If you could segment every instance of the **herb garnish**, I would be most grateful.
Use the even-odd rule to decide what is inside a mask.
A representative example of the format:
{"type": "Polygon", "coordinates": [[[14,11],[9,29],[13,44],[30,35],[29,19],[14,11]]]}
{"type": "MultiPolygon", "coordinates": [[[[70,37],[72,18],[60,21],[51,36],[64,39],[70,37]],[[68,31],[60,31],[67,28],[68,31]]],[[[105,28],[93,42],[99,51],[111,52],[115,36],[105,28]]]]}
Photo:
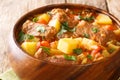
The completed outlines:
{"type": "Polygon", "coordinates": [[[38,20],[37,16],[36,18],[35,16],[32,20],[33,22],[37,22],[38,20]]]}
{"type": "Polygon", "coordinates": [[[63,22],[60,30],[57,35],[60,35],[68,31],[70,32],[74,32],[75,30],[75,26],[74,28],[70,28],[68,25],[68,22],[64,22],[64,24],[63,22]]]}
{"type": "Polygon", "coordinates": [[[18,36],[18,38],[19,36],[18,41],[21,42],[25,40],[30,40],[34,38],[34,36],[33,35],[25,34],[25,33],[21,31],[18,36]]]}
{"type": "Polygon", "coordinates": [[[20,42],[24,41],[24,37],[25,33],[21,31],[20,33],[19,31],[18,38],[19,43],[20,42]]]}
{"type": "Polygon", "coordinates": [[[68,55],[65,54],[64,57],[66,60],[76,61],[78,59],[74,56],[68,55]]]}
{"type": "Polygon", "coordinates": [[[79,55],[80,54],[82,53],[82,49],[81,48],[77,48],[73,50],[74,53],[79,55]]]}
{"type": "Polygon", "coordinates": [[[91,60],[92,60],[92,56],[90,55],[91,54],[87,55],[87,58],[91,60]]]}
{"type": "Polygon", "coordinates": [[[94,16],[88,17],[83,17],[79,15],[78,18],[80,20],[84,20],[89,22],[94,20],[95,19],[94,16]]]}
{"type": "Polygon", "coordinates": [[[112,53],[116,50],[113,48],[112,48],[108,49],[109,54],[110,53],[112,53]]]}
{"type": "Polygon", "coordinates": [[[44,33],[45,31],[45,27],[43,26],[39,26],[35,29],[39,32],[44,33]]]}
{"type": "Polygon", "coordinates": [[[98,28],[94,27],[91,29],[93,33],[97,33],[99,31],[98,28]]]}
{"type": "Polygon", "coordinates": [[[46,54],[50,55],[50,48],[42,46],[41,47],[45,53],[48,53],[46,54]]]}
{"type": "Polygon", "coordinates": [[[83,35],[85,38],[89,38],[91,36],[89,34],[85,33],[83,35]]]}

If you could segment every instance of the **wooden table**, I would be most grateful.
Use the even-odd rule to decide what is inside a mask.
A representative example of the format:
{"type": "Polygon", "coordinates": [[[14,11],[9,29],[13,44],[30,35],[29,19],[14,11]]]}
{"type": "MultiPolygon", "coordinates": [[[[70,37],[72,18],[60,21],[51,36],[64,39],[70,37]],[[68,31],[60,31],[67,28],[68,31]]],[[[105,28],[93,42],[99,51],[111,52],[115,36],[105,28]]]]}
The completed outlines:
{"type": "Polygon", "coordinates": [[[120,21],[120,0],[0,0],[0,73],[3,73],[6,69],[10,68],[10,67],[7,55],[7,43],[9,39],[8,38],[10,31],[13,27],[15,23],[21,16],[22,15],[28,12],[29,11],[41,6],[50,4],[63,3],[77,3],[90,5],[95,6],[102,9],[106,10],[111,13],[114,14],[120,21]]]}

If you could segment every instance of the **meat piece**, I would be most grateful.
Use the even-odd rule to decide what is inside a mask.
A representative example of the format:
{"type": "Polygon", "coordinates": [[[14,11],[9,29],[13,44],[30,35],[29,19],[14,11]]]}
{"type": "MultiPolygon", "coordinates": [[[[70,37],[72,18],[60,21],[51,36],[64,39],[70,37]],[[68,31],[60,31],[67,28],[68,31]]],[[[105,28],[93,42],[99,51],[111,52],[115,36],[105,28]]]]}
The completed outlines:
{"type": "Polygon", "coordinates": [[[46,27],[45,36],[45,38],[46,40],[51,42],[51,41],[55,39],[55,36],[57,32],[55,28],[53,27],[46,27]]]}
{"type": "Polygon", "coordinates": [[[75,16],[71,17],[69,17],[68,20],[68,25],[71,29],[72,28],[76,27],[79,21],[75,19],[75,16]]]}
{"type": "Polygon", "coordinates": [[[48,55],[41,49],[43,48],[39,48],[37,52],[36,52],[34,56],[39,59],[45,59],[48,55]]]}
{"type": "Polygon", "coordinates": [[[81,37],[79,36],[84,37],[84,33],[85,33],[89,34],[89,38],[94,40],[98,42],[98,43],[102,45],[106,45],[106,41],[107,42],[111,40],[114,40],[115,39],[115,35],[112,31],[108,30],[103,26],[104,27],[100,26],[95,26],[86,22],[87,21],[81,21],[76,28],[76,30],[74,34],[78,37],[81,37]],[[97,34],[96,32],[95,34],[92,30],[92,28],[97,28],[98,30],[97,34]]]}
{"type": "Polygon", "coordinates": [[[67,21],[68,19],[68,17],[64,10],[65,9],[61,9],[58,8],[54,9],[51,11],[52,16],[53,14],[52,19],[58,19],[61,23],[67,21]]]}
{"type": "Polygon", "coordinates": [[[58,63],[67,64],[77,64],[77,62],[64,59],[64,55],[53,55],[55,56],[48,57],[47,60],[53,63],[57,63],[60,64],[58,63]]]}
{"type": "Polygon", "coordinates": [[[27,34],[28,34],[39,37],[43,37],[47,40],[50,41],[54,39],[55,37],[53,36],[55,36],[57,32],[55,28],[53,27],[48,26],[48,25],[36,23],[29,20],[27,20],[23,25],[22,27],[22,31],[27,34]],[[38,31],[37,32],[37,27],[38,27],[41,26],[45,28],[44,32],[45,31],[44,33],[42,33],[38,31]]]}
{"type": "Polygon", "coordinates": [[[71,32],[66,32],[62,34],[57,36],[59,38],[57,39],[64,38],[69,38],[73,36],[73,33],[71,32]]]}
{"type": "Polygon", "coordinates": [[[76,20],[75,21],[74,16],[70,17],[69,14],[66,13],[66,11],[69,12],[67,10],[56,8],[58,9],[53,9],[51,12],[52,15],[52,19],[58,19],[61,23],[66,22],[68,22],[68,26],[71,28],[75,27],[78,23],[78,20],[76,20]]]}
{"type": "Polygon", "coordinates": [[[23,24],[22,29],[22,31],[27,34],[29,34],[35,36],[40,36],[40,32],[38,32],[36,28],[39,26],[49,27],[47,25],[36,23],[29,20],[28,20],[23,24]]]}

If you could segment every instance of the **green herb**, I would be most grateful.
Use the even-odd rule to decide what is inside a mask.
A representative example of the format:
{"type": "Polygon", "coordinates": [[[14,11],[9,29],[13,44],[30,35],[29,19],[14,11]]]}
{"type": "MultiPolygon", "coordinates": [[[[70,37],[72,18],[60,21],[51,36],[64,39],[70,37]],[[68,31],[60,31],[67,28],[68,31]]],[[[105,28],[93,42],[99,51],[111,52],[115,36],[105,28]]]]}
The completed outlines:
{"type": "Polygon", "coordinates": [[[91,55],[87,55],[87,58],[92,60],[92,56],[91,55]]]}
{"type": "Polygon", "coordinates": [[[36,17],[32,19],[33,22],[37,22],[38,20],[38,18],[36,17]]]}
{"type": "Polygon", "coordinates": [[[75,28],[72,28],[72,29],[68,26],[68,22],[64,22],[63,24],[62,22],[62,29],[72,32],[76,31],[75,30],[75,28]]]}
{"type": "Polygon", "coordinates": [[[91,29],[93,33],[97,33],[99,30],[95,27],[94,27],[91,29]]]}
{"type": "Polygon", "coordinates": [[[30,40],[34,38],[34,36],[33,35],[25,34],[24,36],[25,40],[30,40]]]}
{"type": "Polygon", "coordinates": [[[94,16],[90,16],[92,17],[86,17],[82,20],[88,21],[89,22],[94,20],[95,19],[94,16]]]}
{"type": "Polygon", "coordinates": [[[60,35],[68,31],[71,32],[73,32],[77,29],[75,27],[71,29],[70,27],[69,29],[68,22],[64,22],[64,24],[63,22],[60,30],[57,35],[60,35]]]}
{"type": "Polygon", "coordinates": [[[66,32],[68,31],[64,29],[61,29],[57,34],[57,36],[61,35],[66,32]]]}
{"type": "Polygon", "coordinates": [[[84,20],[89,22],[95,19],[94,16],[88,17],[83,17],[79,15],[78,18],[80,20],[84,20]]]}
{"type": "Polygon", "coordinates": [[[18,36],[19,36],[18,41],[21,42],[25,40],[30,40],[34,38],[34,36],[33,35],[25,34],[25,33],[21,31],[18,36]]]}
{"type": "Polygon", "coordinates": [[[70,29],[68,25],[68,22],[64,22],[63,24],[62,22],[62,26],[65,30],[69,30],[70,29]]]}
{"type": "Polygon", "coordinates": [[[25,36],[24,32],[21,31],[18,35],[18,41],[20,42],[24,41],[24,34],[25,36]]]}
{"type": "Polygon", "coordinates": [[[82,49],[81,48],[77,48],[73,50],[74,53],[79,55],[80,54],[82,53],[82,49]]]}
{"type": "Polygon", "coordinates": [[[113,48],[112,48],[108,49],[109,54],[110,53],[112,53],[116,50],[113,48]]]}
{"type": "Polygon", "coordinates": [[[78,15],[78,19],[81,20],[85,19],[81,16],[79,15],[78,15]]]}
{"type": "Polygon", "coordinates": [[[45,53],[48,53],[46,54],[50,55],[50,48],[42,46],[41,47],[45,53]]]}
{"type": "Polygon", "coordinates": [[[83,35],[85,38],[89,38],[91,36],[89,34],[85,33],[83,35]]]}
{"type": "Polygon", "coordinates": [[[39,32],[44,33],[45,31],[45,27],[43,26],[39,26],[35,29],[39,32]]]}
{"type": "Polygon", "coordinates": [[[75,61],[78,59],[74,56],[66,55],[65,53],[64,57],[66,60],[70,60],[75,61]]]}

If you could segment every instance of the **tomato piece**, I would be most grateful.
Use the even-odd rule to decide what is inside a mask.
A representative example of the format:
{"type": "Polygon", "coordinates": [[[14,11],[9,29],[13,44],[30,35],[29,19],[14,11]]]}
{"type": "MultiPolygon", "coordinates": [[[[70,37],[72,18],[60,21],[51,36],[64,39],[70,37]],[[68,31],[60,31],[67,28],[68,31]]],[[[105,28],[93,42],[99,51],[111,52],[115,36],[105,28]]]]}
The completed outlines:
{"type": "Polygon", "coordinates": [[[112,25],[107,25],[104,27],[108,30],[112,30],[111,31],[115,30],[114,26],[112,25]]]}
{"type": "Polygon", "coordinates": [[[41,41],[40,45],[42,46],[49,47],[50,45],[51,44],[47,41],[41,41]]]}
{"type": "Polygon", "coordinates": [[[97,53],[102,49],[101,46],[96,45],[91,47],[94,48],[91,53],[92,54],[96,54],[97,53]]]}
{"type": "Polygon", "coordinates": [[[89,55],[89,52],[84,52],[82,53],[86,56],[89,55]]]}
{"type": "Polygon", "coordinates": [[[43,19],[41,17],[37,22],[37,23],[46,24],[48,23],[43,19]]]}

